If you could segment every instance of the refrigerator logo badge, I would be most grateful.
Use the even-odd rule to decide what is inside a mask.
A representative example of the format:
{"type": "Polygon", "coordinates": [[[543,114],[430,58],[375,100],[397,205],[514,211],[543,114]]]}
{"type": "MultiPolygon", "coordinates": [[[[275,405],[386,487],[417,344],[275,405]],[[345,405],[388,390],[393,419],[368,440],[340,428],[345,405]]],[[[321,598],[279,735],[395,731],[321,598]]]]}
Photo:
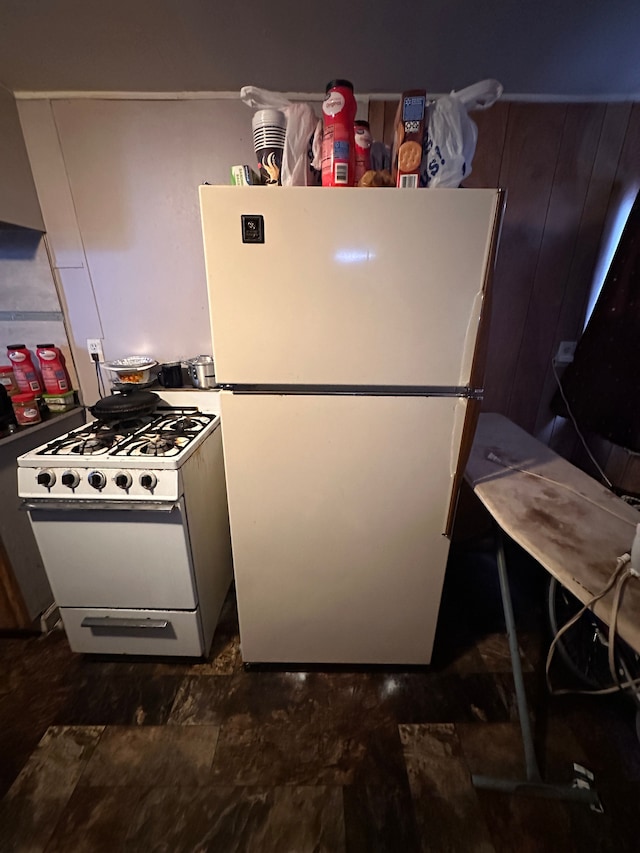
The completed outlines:
{"type": "Polygon", "coordinates": [[[242,243],[264,243],[264,220],[262,215],[241,215],[242,235],[242,243]]]}

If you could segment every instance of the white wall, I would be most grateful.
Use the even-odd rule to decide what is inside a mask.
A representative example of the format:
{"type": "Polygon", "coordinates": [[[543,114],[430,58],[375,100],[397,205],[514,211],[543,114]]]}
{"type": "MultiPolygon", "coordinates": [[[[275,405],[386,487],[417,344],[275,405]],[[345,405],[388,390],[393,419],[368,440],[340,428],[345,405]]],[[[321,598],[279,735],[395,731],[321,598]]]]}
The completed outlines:
{"type": "Polygon", "coordinates": [[[98,396],[92,364],[86,350],[86,337],[102,338],[106,360],[133,354],[149,354],[161,361],[181,359],[212,352],[198,202],[199,183],[229,183],[229,166],[254,160],[251,144],[251,110],[235,100],[122,101],[116,100],[36,100],[19,102],[20,116],[69,325],[71,340],[85,403],[90,405],[98,396]]]}

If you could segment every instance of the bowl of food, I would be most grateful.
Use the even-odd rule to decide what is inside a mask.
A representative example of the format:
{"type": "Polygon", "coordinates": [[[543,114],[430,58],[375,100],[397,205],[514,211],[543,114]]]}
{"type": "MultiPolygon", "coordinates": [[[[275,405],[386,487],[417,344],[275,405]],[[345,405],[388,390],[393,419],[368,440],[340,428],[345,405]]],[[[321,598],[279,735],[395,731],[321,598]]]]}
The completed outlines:
{"type": "Polygon", "coordinates": [[[113,374],[112,380],[113,384],[141,386],[151,384],[154,378],[151,374],[151,369],[157,365],[157,361],[149,357],[143,356],[130,356],[125,358],[105,362],[101,365],[113,374]]]}

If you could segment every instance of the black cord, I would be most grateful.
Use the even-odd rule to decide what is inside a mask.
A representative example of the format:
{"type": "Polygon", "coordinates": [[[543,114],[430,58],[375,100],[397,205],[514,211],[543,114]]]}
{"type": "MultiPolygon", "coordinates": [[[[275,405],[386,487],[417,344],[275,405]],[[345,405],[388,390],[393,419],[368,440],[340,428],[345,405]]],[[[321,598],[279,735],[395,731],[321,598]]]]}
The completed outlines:
{"type": "Polygon", "coordinates": [[[100,369],[98,358],[97,354],[92,354],[92,358],[95,365],[98,393],[100,397],[106,397],[106,392],[100,369]]]}

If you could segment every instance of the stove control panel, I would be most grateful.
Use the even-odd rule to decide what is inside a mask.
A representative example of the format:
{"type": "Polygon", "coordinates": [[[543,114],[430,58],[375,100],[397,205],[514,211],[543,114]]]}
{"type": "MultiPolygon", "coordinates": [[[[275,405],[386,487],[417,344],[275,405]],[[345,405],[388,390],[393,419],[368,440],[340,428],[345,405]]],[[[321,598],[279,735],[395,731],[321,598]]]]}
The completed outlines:
{"type": "Polygon", "coordinates": [[[78,466],[73,468],[49,466],[51,467],[34,468],[18,467],[18,493],[23,498],[31,498],[71,500],[109,500],[176,501],[182,493],[182,477],[179,470],[130,470],[120,469],[112,470],[78,466]]]}

